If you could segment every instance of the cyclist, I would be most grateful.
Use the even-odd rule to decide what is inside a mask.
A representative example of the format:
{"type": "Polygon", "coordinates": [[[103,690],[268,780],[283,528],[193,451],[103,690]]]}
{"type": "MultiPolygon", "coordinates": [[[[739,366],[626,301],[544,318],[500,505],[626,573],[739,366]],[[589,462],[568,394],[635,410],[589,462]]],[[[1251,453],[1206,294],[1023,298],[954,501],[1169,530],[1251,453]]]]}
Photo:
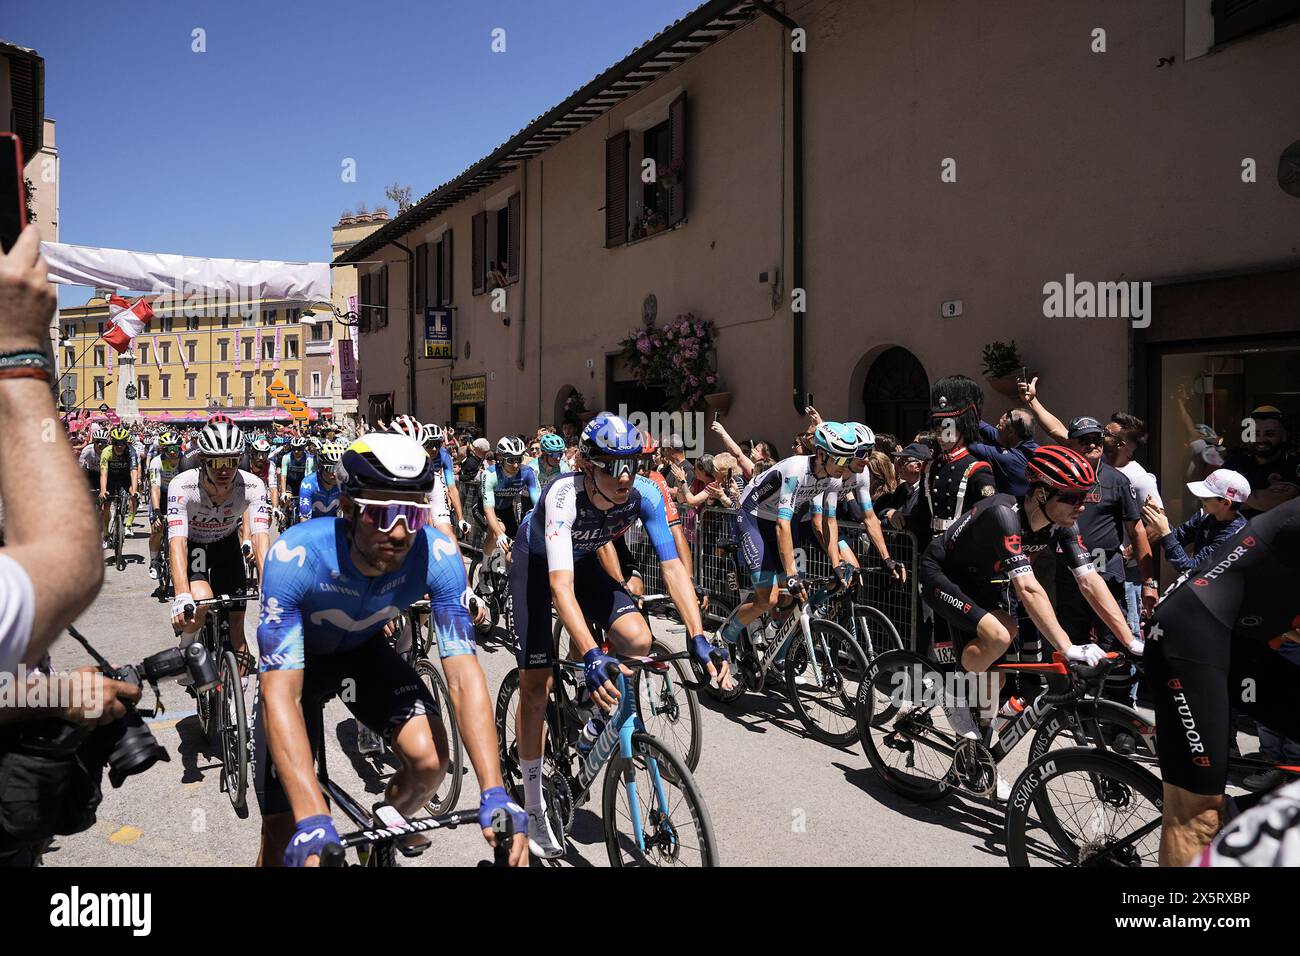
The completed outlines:
{"type": "MultiPolygon", "coordinates": [[[[652,485],[664,499],[666,521],[680,559],[693,580],[692,555],[689,542],[682,527],[682,519],[664,476],[654,468],[657,443],[647,434],[643,447],[643,454],[634,486],[644,494],[654,491],[647,484],[652,485]]],[[[644,586],[639,565],[626,542],[626,533],[630,527],[598,552],[603,567],[635,598],[639,599],[644,593],[644,586]]],[[[703,599],[703,590],[697,587],[697,599],[703,599]]]]}
{"type": "MultiPolygon", "coordinates": [[[[840,505],[856,506],[861,512],[861,521],[870,540],[892,577],[901,582],[906,582],[906,568],[902,563],[891,558],[881,527],[881,523],[874,510],[870,490],[870,473],[867,469],[868,460],[875,447],[875,436],[871,429],[860,423],[850,421],[847,425],[856,438],[853,460],[849,462],[850,473],[842,479],[838,495],[840,505]]],[[[814,532],[829,554],[828,523],[825,514],[824,493],[813,499],[810,506],[814,532]]],[[[840,558],[856,569],[861,568],[854,550],[846,540],[842,538],[837,542],[840,558]]]]}
{"type": "Polygon", "coordinates": [[[801,601],[807,598],[807,585],[795,559],[796,530],[795,514],[818,498],[825,518],[827,552],[841,582],[852,576],[852,567],[836,555],[839,537],[836,510],[841,480],[851,473],[850,465],[862,446],[856,431],[842,423],[822,422],[813,429],[813,454],[789,456],[756,476],[742,493],[736,516],[739,543],[754,589],[752,597],[731,616],[720,634],[726,642],[734,643],[749,624],[775,607],[782,584],[792,597],[801,601]]]}
{"type": "Polygon", "coordinates": [[[311,474],[305,477],[299,489],[299,518],[305,520],[322,516],[332,516],[336,514],[342,489],[337,476],[337,468],[346,449],[340,442],[329,442],[322,445],[318,460],[320,467],[311,474]]]}
{"type": "Polygon", "coordinates": [[[510,541],[516,536],[522,513],[536,506],[540,497],[540,489],[534,469],[522,464],[525,444],[516,437],[506,436],[497,441],[497,467],[484,469],[481,484],[482,505],[487,529],[482,551],[485,556],[493,555],[499,543],[509,560],[510,541]],[[522,506],[525,493],[529,502],[527,510],[522,506]]]}
{"type": "Polygon", "coordinates": [[[434,526],[454,537],[464,538],[469,534],[470,528],[463,515],[461,498],[455,475],[454,460],[444,444],[444,430],[436,422],[422,426],[421,441],[426,451],[436,462],[435,486],[432,497],[434,508],[434,526]],[[451,515],[454,511],[456,518],[455,531],[452,530],[451,515]]]}
{"type": "Polygon", "coordinates": [[[644,446],[639,430],[620,417],[602,411],[585,427],[579,447],[578,472],[555,479],[521,525],[513,547],[510,582],[518,662],[521,672],[517,735],[532,851],[549,859],[563,855],[563,834],[553,834],[546,814],[541,769],[545,735],[544,721],[552,674],[552,607],[570,636],[571,645],[585,660],[585,684],[595,705],[608,711],[617,705],[618,691],[606,677],[606,666],[617,662],[597,644],[586,622],[596,620],[617,653],[647,654],[652,640],[651,630],[626,591],[600,565],[596,552],[640,517],[659,557],[664,583],[690,636],[687,644],[698,663],[727,690],[731,685],[726,653],[714,649],[703,635],[694,587],[668,530],[663,496],[634,486],[636,464],[644,446]]]}
{"type": "Polygon", "coordinates": [[[1217,550],[1215,558],[1184,576],[1155,610],[1149,631],[1146,675],[1155,699],[1157,742],[1164,796],[1160,865],[1188,865],[1207,847],[1221,824],[1230,742],[1234,736],[1228,708],[1240,709],[1285,738],[1300,739],[1300,668],[1269,647],[1279,636],[1300,626],[1300,500],[1291,500],[1256,516],[1217,550]]]}
{"type": "Polygon", "coordinates": [[[109,434],[107,429],[101,426],[95,426],[91,433],[91,441],[81,451],[79,457],[79,463],[86,472],[93,495],[98,495],[100,488],[100,460],[103,452],[108,448],[109,434]]]}
{"type": "Polygon", "coordinates": [[[567,465],[563,458],[565,447],[564,439],[556,433],[548,432],[541,436],[539,444],[539,453],[536,463],[536,469],[539,483],[544,487],[552,480],[568,471],[567,465]]]}
{"type": "Polygon", "coordinates": [[[108,534],[110,496],[124,489],[129,489],[128,513],[125,517],[125,527],[129,529],[133,523],[137,500],[139,467],[135,452],[130,443],[130,433],[126,427],[117,424],[109,433],[110,446],[104,449],[100,455],[99,498],[105,547],[109,547],[108,534]]]}
{"type": "MultiPolygon", "coordinates": [[[[389,740],[402,766],[387,784],[386,800],[407,816],[415,816],[447,773],[448,746],[442,721],[427,718],[439,712],[423,681],[382,635],[385,624],[427,593],[452,704],[481,789],[480,818],[485,840],[496,845],[489,819],[497,807],[507,808],[516,823],[511,865],[527,865],[527,818],[504,790],[490,696],[476,655],[471,621],[463,603],[467,592],[464,566],[455,542],[428,525],[435,466],[416,441],[394,434],[371,434],[351,444],[341,462],[344,492],[339,518],[306,522],[286,531],[277,542],[267,567],[258,636],[261,657],[254,727],[255,789],[263,817],[259,865],[314,865],[324,844],[339,840],[312,766],[321,727],[318,707],[349,678],[357,690],[343,699],[356,718],[389,740]]],[[[428,837],[415,836],[401,847],[403,854],[417,854],[428,845],[428,837]]]]}
{"type": "Polygon", "coordinates": [[[278,472],[272,459],[273,445],[264,437],[258,437],[248,445],[249,471],[263,481],[267,487],[269,503],[273,514],[277,512],[279,507],[278,472]]]}
{"type": "MultiPolygon", "coordinates": [[[[264,563],[269,544],[270,513],[264,482],[237,466],[246,444],[237,425],[222,422],[205,426],[198,436],[197,448],[203,460],[200,469],[183,471],[170,482],[168,498],[168,546],[173,587],[172,624],[178,631],[190,636],[203,628],[207,608],[194,608],[195,601],[211,598],[216,594],[242,595],[247,583],[244,557],[241,551],[241,524],[248,522],[247,538],[251,538],[260,579],[264,573],[264,563]]],[[[245,675],[250,666],[244,631],[244,609],[242,603],[229,616],[231,643],[245,675]]]]}
{"type": "Polygon", "coordinates": [[[172,479],[180,472],[182,462],[179,436],[168,430],[159,437],[157,446],[160,451],[149,461],[148,470],[151,510],[151,530],[149,544],[150,563],[149,577],[156,580],[159,573],[160,549],[166,524],[166,515],[168,488],[172,479]]]}
{"type": "MultiPolygon", "coordinates": [[[[1034,450],[1025,466],[1029,492],[1022,500],[1003,493],[984,498],[932,541],[921,557],[919,570],[922,598],[938,617],[949,623],[959,672],[984,673],[1007,652],[1018,631],[1014,603],[1022,604],[1039,632],[1070,660],[1096,664],[1105,653],[1094,643],[1074,645],[1059,623],[1047,594],[1036,579],[1033,564],[1050,551],[1071,568],[1083,596],[1113,634],[1129,637],[1125,643],[1135,655],[1141,653],[1143,644],[1128,633],[1125,615],[1098,574],[1074,524],[1097,481],[1094,469],[1082,455],[1061,445],[1045,445],[1034,450]]],[[[959,699],[947,712],[954,732],[975,740],[981,735],[967,703],[959,699]]],[[[981,686],[981,720],[991,722],[998,705],[995,681],[981,686]]],[[[1003,800],[1011,788],[999,775],[998,792],[1003,800]]]]}
{"type": "MultiPolygon", "coordinates": [[[[307,439],[300,437],[293,437],[288,443],[288,451],[281,454],[279,484],[285,496],[299,497],[300,493],[300,486],[305,477],[315,470],[315,458],[307,451],[307,439]]],[[[298,510],[295,506],[286,513],[287,521],[292,524],[297,520],[298,510]]]]}

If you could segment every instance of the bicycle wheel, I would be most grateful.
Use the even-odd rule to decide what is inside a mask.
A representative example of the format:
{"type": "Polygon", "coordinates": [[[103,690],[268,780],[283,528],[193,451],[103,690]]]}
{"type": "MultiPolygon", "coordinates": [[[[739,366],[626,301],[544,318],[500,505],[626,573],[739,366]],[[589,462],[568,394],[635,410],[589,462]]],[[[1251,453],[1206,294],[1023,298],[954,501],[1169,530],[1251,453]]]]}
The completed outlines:
{"type": "Polygon", "coordinates": [[[855,637],[867,658],[871,659],[888,651],[904,649],[903,641],[894,625],[886,615],[876,608],[869,605],[855,604],[853,608],[856,624],[857,633],[855,637]]]}
{"type": "MultiPolygon", "coordinates": [[[[1093,721],[1099,727],[1108,748],[1149,768],[1158,766],[1156,747],[1155,727],[1144,719],[1140,713],[1119,703],[1103,699],[1084,699],[1076,703],[1075,709],[1087,734],[1093,733],[1093,721]]],[[[1089,746],[1094,744],[1071,723],[1068,712],[1053,708],[1045,714],[1031,741],[1029,760],[1033,761],[1049,751],[1068,747],[1089,746]]]]}
{"type": "Polygon", "coordinates": [[[1051,751],[1029,764],[1013,785],[1006,814],[1007,863],[1017,867],[1034,865],[1131,867],[1158,865],[1163,786],[1153,774],[1127,758],[1090,748],[1069,748],[1051,751]],[[1035,839],[1029,834],[1037,828],[1046,833],[1048,840],[1035,839]],[[1030,808],[1039,814],[1036,821],[1030,808]]]}
{"type": "Polygon", "coordinates": [[[235,810],[245,809],[248,774],[249,748],[249,734],[243,690],[238,663],[232,651],[226,651],[222,657],[219,689],[217,693],[217,723],[221,746],[222,776],[224,787],[235,810]]]}
{"type": "MultiPolygon", "coordinates": [[[[638,711],[646,732],[673,750],[692,772],[697,768],[702,748],[702,726],[697,695],[688,684],[691,676],[682,660],[665,662],[663,671],[638,670],[636,680],[638,711]]],[[[657,639],[652,642],[650,654],[668,656],[673,652],[661,641],[657,639]]]]}
{"type": "Polygon", "coordinates": [[[811,619],[809,623],[816,667],[811,666],[808,656],[808,648],[800,629],[796,628],[787,647],[784,669],[786,693],[800,722],[814,739],[833,747],[849,747],[858,737],[856,702],[860,685],[864,682],[868,669],[867,659],[857,642],[840,626],[824,619],[811,619]]]}
{"type": "Polygon", "coordinates": [[[942,692],[944,677],[928,660],[908,651],[891,651],[870,661],[867,678],[859,686],[856,704],[859,734],[869,763],[891,789],[916,801],[929,802],[945,797],[949,790],[955,738],[942,714],[942,692]]]}
{"type": "Polygon", "coordinates": [[[602,810],[610,866],[720,866],[715,836],[707,808],[691,773],[673,751],[648,734],[637,733],[632,736],[632,758],[615,755],[606,768],[603,789],[602,810]],[[636,806],[643,848],[638,846],[637,833],[632,809],[636,806]]]}
{"type": "Polygon", "coordinates": [[[125,532],[122,502],[120,497],[114,506],[113,529],[113,537],[115,565],[119,573],[125,569],[125,563],[123,555],[123,551],[125,532]]]}
{"type": "Polygon", "coordinates": [[[438,790],[424,806],[430,816],[440,816],[451,812],[456,806],[461,790],[464,773],[464,751],[458,723],[443,676],[431,660],[420,658],[415,665],[415,670],[435,700],[442,714],[442,721],[447,734],[449,761],[446,777],[438,790]]]}

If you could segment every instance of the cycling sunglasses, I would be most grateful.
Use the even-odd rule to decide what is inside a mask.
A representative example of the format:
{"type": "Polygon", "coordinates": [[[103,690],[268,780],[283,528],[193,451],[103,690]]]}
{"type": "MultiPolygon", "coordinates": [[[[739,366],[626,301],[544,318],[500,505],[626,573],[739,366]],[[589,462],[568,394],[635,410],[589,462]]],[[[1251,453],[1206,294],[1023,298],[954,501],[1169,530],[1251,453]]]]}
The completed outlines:
{"type": "Polygon", "coordinates": [[[637,468],[639,456],[629,456],[627,457],[591,458],[591,463],[613,477],[618,478],[624,475],[635,475],[637,468]]]}
{"type": "Polygon", "coordinates": [[[407,501],[377,500],[361,499],[353,499],[359,507],[361,519],[373,524],[380,533],[390,533],[399,521],[404,521],[408,532],[415,533],[429,523],[432,510],[432,504],[407,501]]]}
{"type": "Polygon", "coordinates": [[[1075,507],[1086,503],[1088,492],[1066,493],[1053,492],[1051,498],[1069,507],[1075,507]]]}
{"type": "Polygon", "coordinates": [[[522,464],[522,457],[518,456],[512,456],[501,459],[502,462],[507,465],[518,465],[522,464]]]}
{"type": "Polygon", "coordinates": [[[231,456],[229,457],[221,457],[207,458],[206,461],[214,470],[234,469],[238,467],[239,461],[238,457],[231,456]]]}

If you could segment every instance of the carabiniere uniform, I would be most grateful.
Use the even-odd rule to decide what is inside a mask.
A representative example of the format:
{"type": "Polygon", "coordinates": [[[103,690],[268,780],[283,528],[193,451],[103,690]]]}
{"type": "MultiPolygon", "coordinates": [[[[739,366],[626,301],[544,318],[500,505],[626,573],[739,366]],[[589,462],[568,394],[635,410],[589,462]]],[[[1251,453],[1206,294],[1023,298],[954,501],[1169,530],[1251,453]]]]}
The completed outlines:
{"type": "Polygon", "coordinates": [[[980,499],[996,493],[993,469],[986,461],[976,459],[965,446],[940,454],[924,475],[921,491],[911,512],[907,517],[907,527],[918,537],[918,547],[923,549],[933,537],[943,532],[964,512],[974,507],[980,499]]]}

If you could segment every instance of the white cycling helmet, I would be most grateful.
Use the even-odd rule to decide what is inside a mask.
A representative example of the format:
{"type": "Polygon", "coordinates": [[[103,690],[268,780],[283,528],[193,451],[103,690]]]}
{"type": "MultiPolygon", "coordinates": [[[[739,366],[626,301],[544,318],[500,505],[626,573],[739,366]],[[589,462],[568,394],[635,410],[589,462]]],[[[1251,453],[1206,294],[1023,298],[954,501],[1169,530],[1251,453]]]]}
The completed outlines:
{"type": "Polygon", "coordinates": [[[109,442],[109,434],[108,429],[102,426],[95,426],[92,432],[92,442],[109,442]]]}
{"type": "Polygon", "coordinates": [[[242,432],[236,424],[220,421],[205,426],[199,433],[197,447],[201,455],[209,457],[238,456],[244,454],[245,440],[242,432]]]}
{"type": "Polygon", "coordinates": [[[508,457],[522,457],[525,452],[525,445],[520,439],[510,436],[506,436],[498,440],[496,447],[496,451],[499,456],[508,457]]]}
{"type": "Polygon", "coordinates": [[[422,439],[422,443],[426,445],[432,444],[440,446],[444,440],[444,435],[442,427],[435,423],[431,423],[423,425],[422,439]]]}
{"type": "Polygon", "coordinates": [[[408,414],[397,417],[390,425],[390,432],[403,435],[418,441],[422,441],[424,428],[413,416],[408,414]]]}
{"type": "Polygon", "coordinates": [[[872,430],[864,424],[857,422],[848,422],[848,424],[853,430],[858,443],[859,450],[865,449],[868,454],[874,449],[876,442],[875,436],[872,430]]]}

